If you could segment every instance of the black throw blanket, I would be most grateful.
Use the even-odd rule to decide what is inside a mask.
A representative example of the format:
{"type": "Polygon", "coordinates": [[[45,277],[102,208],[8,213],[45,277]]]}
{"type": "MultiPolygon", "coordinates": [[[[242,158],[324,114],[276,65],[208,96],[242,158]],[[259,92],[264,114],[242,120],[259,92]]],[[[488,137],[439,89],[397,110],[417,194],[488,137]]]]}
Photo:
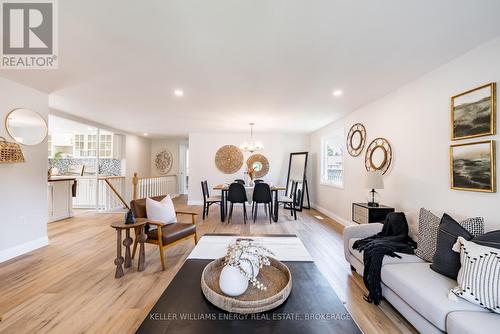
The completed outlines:
{"type": "Polygon", "coordinates": [[[408,236],[408,225],[404,213],[399,212],[388,214],[384,222],[383,227],[381,232],[370,237],[355,241],[352,248],[363,252],[364,271],[363,276],[364,283],[369,292],[368,296],[364,296],[366,301],[378,305],[382,299],[381,275],[382,262],[385,254],[392,257],[402,258],[396,252],[409,254],[413,254],[417,244],[408,236]]]}

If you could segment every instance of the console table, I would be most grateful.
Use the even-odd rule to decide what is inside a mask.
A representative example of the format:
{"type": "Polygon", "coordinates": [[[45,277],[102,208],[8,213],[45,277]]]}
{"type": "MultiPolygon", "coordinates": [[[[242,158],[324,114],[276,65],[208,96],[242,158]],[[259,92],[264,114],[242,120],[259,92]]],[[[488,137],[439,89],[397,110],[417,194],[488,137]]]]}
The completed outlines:
{"type": "Polygon", "coordinates": [[[395,209],[388,206],[380,205],[377,207],[370,206],[366,203],[352,203],[352,221],[361,224],[380,222],[383,222],[388,214],[395,211],[395,209]]]}

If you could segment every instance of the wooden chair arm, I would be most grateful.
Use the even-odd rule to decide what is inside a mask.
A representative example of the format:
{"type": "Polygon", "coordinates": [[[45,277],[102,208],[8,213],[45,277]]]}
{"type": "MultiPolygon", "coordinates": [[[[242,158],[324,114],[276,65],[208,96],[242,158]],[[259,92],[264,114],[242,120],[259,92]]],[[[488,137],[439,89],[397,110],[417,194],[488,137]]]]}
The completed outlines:
{"type": "Polygon", "coordinates": [[[193,215],[198,215],[198,213],[190,211],[177,211],[176,209],[176,214],[182,214],[191,215],[195,216],[193,215]]]}
{"type": "Polygon", "coordinates": [[[154,226],[162,227],[167,225],[169,224],[161,223],[163,222],[153,221],[147,221],[147,224],[156,225],[154,226]]]}
{"type": "Polygon", "coordinates": [[[194,226],[196,222],[196,217],[198,214],[199,213],[188,211],[176,211],[176,214],[182,214],[191,215],[191,222],[194,226]]]}

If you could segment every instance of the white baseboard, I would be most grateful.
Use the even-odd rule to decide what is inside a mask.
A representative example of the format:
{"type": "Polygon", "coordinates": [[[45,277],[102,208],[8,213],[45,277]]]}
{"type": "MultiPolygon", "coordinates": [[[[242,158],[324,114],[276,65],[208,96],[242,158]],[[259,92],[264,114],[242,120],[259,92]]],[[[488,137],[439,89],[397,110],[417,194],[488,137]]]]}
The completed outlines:
{"type": "Polygon", "coordinates": [[[40,238],[9,248],[0,252],[0,263],[11,259],[29,252],[34,250],[48,245],[49,241],[47,236],[40,238]]]}
{"type": "Polygon", "coordinates": [[[194,201],[188,200],[187,204],[190,205],[203,205],[203,201],[199,201],[193,200],[194,201]]]}
{"type": "Polygon", "coordinates": [[[345,226],[349,226],[354,224],[354,223],[346,219],[335,213],[324,208],[313,203],[311,203],[311,206],[318,211],[323,214],[341,224],[345,226]]]}

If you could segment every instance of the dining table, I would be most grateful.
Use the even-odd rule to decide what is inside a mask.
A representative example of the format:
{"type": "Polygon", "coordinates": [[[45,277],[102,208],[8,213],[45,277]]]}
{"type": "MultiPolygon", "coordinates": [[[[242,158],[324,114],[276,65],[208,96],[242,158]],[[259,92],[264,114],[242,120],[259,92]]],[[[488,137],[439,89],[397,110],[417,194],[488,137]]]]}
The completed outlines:
{"type": "MultiPolygon", "coordinates": [[[[220,210],[221,222],[224,222],[227,210],[226,201],[229,188],[229,184],[218,184],[213,187],[213,190],[221,191],[221,201],[220,210]]],[[[273,200],[272,211],[272,220],[277,223],[278,219],[278,211],[279,207],[278,202],[279,196],[278,191],[285,191],[287,187],[283,186],[270,185],[273,200]]],[[[253,190],[254,186],[245,186],[245,190],[253,190]]]]}

